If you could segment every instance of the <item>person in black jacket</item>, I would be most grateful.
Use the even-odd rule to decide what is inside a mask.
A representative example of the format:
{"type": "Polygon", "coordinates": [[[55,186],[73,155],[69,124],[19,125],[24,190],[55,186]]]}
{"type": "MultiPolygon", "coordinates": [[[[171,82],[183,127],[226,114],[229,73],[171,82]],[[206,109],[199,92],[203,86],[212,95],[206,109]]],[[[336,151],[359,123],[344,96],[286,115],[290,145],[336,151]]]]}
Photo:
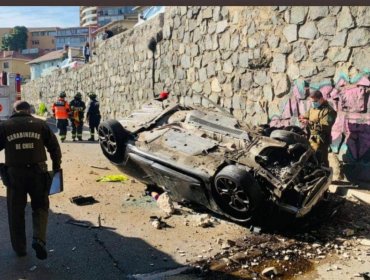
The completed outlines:
{"type": "Polygon", "coordinates": [[[0,150],[5,150],[5,164],[2,168],[1,174],[3,182],[7,187],[7,202],[9,227],[12,246],[17,255],[21,257],[26,255],[25,209],[27,202],[27,194],[31,196],[31,201],[33,224],[33,237],[32,248],[36,251],[36,255],[39,259],[43,259],[47,258],[46,243],[46,232],[48,219],[49,199],[48,197],[51,180],[47,168],[45,146],[52,160],[52,167],[55,172],[61,168],[61,152],[59,144],[56,137],[45,121],[32,117],[30,114],[31,107],[26,101],[17,101],[14,105],[14,113],[9,120],[0,123],[0,150]]]}
{"type": "Polygon", "coordinates": [[[77,135],[78,141],[82,141],[83,122],[84,120],[84,112],[86,108],[85,102],[82,101],[82,97],[81,93],[77,92],[77,93],[74,97],[74,98],[70,103],[70,118],[72,126],[72,137],[73,141],[75,141],[77,135]]]}
{"type": "Polygon", "coordinates": [[[87,113],[87,120],[89,124],[90,132],[91,137],[87,140],[89,141],[95,141],[95,130],[98,131],[98,127],[100,123],[101,118],[99,106],[99,102],[96,99],[96,94],[94,93],[90,93],[89,98],[90,98],[90,102],[88,106],[87,113]]]}

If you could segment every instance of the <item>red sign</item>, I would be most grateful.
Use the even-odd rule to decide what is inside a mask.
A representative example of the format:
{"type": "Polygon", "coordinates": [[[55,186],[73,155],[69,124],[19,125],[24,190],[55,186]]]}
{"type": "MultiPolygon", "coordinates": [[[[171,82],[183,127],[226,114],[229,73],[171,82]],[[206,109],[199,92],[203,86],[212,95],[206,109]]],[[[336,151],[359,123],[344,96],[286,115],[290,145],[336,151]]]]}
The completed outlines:
{"type": "Polygon", "coordinates": [[[1,103],[0,106],[0,113],[3,109],[3,107],[1,103]]]}

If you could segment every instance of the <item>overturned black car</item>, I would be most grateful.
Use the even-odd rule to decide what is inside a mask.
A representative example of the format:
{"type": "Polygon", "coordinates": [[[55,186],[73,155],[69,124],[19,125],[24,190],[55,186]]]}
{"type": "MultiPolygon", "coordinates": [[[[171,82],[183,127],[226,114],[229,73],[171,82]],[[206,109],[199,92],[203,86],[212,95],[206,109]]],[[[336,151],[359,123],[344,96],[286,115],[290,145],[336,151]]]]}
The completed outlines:
{"type": "Polygon", "coordinates": [[[306,138],[299,134],[288,130],[260,130],[241,125],[231,116],[212,109],[185,107],[175,104],[165,106],[160,101],[153,101],[120,121],[110,120],[102,123],[99,128],[99,141],[104,155],[123,172],[137,179],[145,184],[158,186],[169,193],[173,200],[198,204],[238,222],[247,222],[259,212],[264,211],[264,205],[268,203],[297,217],[302,217],[309,213],[326,192],[333,176],[331,169],[323,167],[318,161],[306,138]]]}

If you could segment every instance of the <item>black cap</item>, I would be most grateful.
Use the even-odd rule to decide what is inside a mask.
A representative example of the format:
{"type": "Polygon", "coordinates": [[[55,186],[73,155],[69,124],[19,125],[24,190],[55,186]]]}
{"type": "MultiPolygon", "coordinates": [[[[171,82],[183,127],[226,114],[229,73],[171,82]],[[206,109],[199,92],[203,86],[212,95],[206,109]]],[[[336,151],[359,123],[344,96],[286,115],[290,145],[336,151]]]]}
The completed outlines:
{"type": "Polygon", "coordinates": [[[19,100],[20,101],[16,101],[13,106],[14,111],[18,112],[21,111],[26,111],[31,109],[31,107],[29,103],[25,101],[19,100]]]}
{"type": "Polygon", "coordinates": [[[310,92],[309,96],[312,98],[319,99],[323,98],[323,94],[318,90],[310,92]]]}

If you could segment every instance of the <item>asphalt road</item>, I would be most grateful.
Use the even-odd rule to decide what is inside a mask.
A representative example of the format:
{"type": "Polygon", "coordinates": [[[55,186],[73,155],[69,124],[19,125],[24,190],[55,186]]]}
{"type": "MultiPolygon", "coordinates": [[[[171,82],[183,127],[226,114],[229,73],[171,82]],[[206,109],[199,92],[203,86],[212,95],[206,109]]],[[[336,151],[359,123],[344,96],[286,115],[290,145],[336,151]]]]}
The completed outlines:
{"type": "MultiPolygon", "coordinates": [[[[174,216],[167,221],[171,228],[160,230],[156,229],[151,225],[150,216],[159,216],[164,215],[151,198],[143,195],[145,186],[133,180],[122,183],[99,183],[95,180],[100,176],[110,174],[121,174],[103,157],[98,142],[72,142],[68,131],[67,141],[62,144],[65,191],[50,197],[50,210],[47,246],[49,253],[48,260],[42,261],[37,259],[31,247],[32,234],[31,209],[29,202],[26,211],[28,247],[28,256],[19,259],[12,250],[9,237],[6,204],[6,190],[0,182],[0,280],[17,279],[57,280],[68,279],[132,279],[135,275],[159,272],[181,267],[201,257],[206,257],[221,250],[221,246],[216,243],[217,238],[233,238],[248,233],[246,229],[230,223],[224,222],[212,229],[204,229],[195,226],[198,214],[190,212],[186,215],[174,216]],[[78,206],[70,202],[70,198],[79,195],[93,195],[98,203],[86,206],[78,206]],[[97,225],[100,214],[102,225],[113,228],[86,228],[66,223],[70,220],[86,221],[92,225],[97,225]],[[96,169],[90,166],[108,167],[109,170],[96,169]]],[[[4,162],[4,153],[0,152],[0,162],[4,162]]],[[[85,130],[83,138],[88,139],[89,133],[85,130]]]]}

